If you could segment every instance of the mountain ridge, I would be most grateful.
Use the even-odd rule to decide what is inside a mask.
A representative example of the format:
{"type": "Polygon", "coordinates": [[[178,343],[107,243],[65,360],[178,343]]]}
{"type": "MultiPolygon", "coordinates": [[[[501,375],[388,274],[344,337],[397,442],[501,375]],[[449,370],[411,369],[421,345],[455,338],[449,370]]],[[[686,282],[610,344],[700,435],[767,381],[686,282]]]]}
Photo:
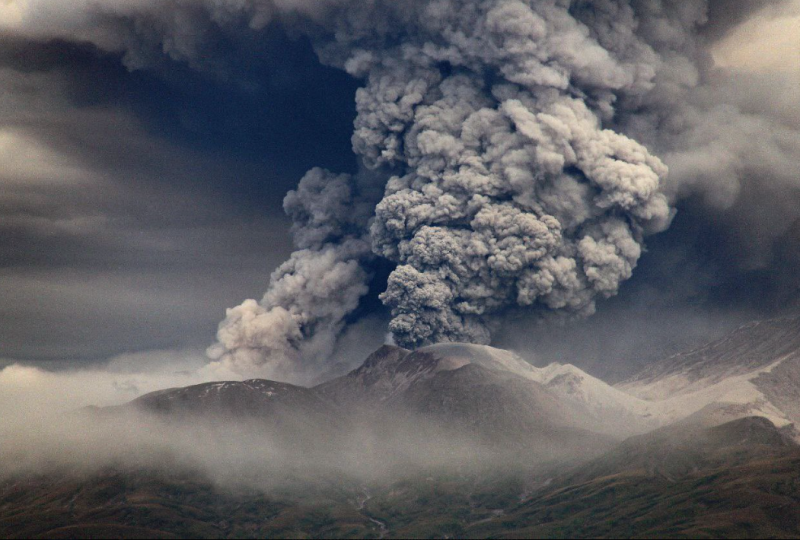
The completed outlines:
{"type": "Polygon", "coordinates": [[[667,422],[675,422],[706,410],[722,421],[753,415],[763,416],[779,426],[789,428],[800,421],[800,316],[793,315],[747,323],[725,336],[698,348],[666,358],[649,366],[633,377],[614,386],[625,392],[660,406],[662,415],[667,422]]]}
{"type": "MultiPolygon", "coordinates": [[[[301,410],[332,410],[340,414],[376,415],[393,408],[402,408],[408,393],[418,402],[422,389],[431,385],[430,381],[443,373],[454,372],[471,365],[505,376],[507,380],[525,379],[532,400],[537,393],[560,402],[560,406],[571,412],[566,427],[622,437],[641,433],[688,419],[707,424],[727,421],[752,415],[761,416],[790,431],[793,424],[800,423],[800,316],[787,316],[745,324],[729,334],[704,346],[656,362],[628,380],[612,386],[570,364],[555,363],[541,368],[535,367],[513,352],[480,345],[446,343],[410,350],[386,344],[368,356],[360,366],[341,376],[309,388],[262,380],[218,382],[192,387],[194,392],[217,395],[240,387],[241,393],[258,395],[257,386],[297,400],[301,410]]],[[[189,389],[171,389],[140,397],[134,404],[151,403],[151,409],[178,403],[188,395],[189,389]]],[[[461,381],[466,387],[450,390],[469,392],[468,377],[454,377],[450,382],[461,381]]],[[[237,402],[260,410],[245,397],[231,398],[231,407],[237,402]]],[[[561,418],[551,407],[545,415],[561,418]]],[[[409,407],[425,415],[416,403],[409,407]]],[[[496,385],[495,394],[503,393],[502,385],[496,385]]],[[[279,407],[282,400],[280,395],[273,398],[279,407]]],[[[482,378],[497,376],[483,372],[482,378]]]]}

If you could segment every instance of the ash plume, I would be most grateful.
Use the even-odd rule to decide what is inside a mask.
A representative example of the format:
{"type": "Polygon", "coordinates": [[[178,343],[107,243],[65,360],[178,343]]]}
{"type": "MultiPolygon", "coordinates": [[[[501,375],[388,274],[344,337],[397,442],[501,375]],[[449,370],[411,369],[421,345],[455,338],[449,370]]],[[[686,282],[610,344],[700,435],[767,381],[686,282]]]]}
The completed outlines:
{"type": "Polygon", "coordinates": [[[321,169],[312,169],[301,181],[297,189],[289,193],[284,202],[284,209],[293,221],[292,233],[296,252],[272,274],[269,289],[261,302],[249,300],[237,307],[228,310],[227,317],[220,325],[217,343],[208,350],[209,357],[234,372],[247,372],[269,360],[267,368],[276,373],[290,374],[301,359],[324,359],[329,356],[344,325],[345,317],[358,307],[360,299],[368,292],[371,275],[368,263],[374,257],[366,231],[374,203],[369,202],[369,186],[360,187],[358,179],[346,174],[336,175],[321,169]]]}
{"type": "Polygon", "coordinates": [[[217,68],[203,53],[204,38],[213,32],[259,31],[274,21],[312,40],[320,60],[365,81],[356,96],[357,115],[352,143],[366,170],[352,177],[313,169],[285,201],[297,250],[273,275],[265,298],[230,309],[209,355],[235,372],[292,371],[327,359],[348,319],[369,292],[377,258],[395,265],[380,297],[391,313],[390,329],[396,343],[407,348],[445,341],[491,342],[494,328],[506,315],[525,310],[543,317],[581,317],[593,314],[597,301],[614,295],[633,272],[645,248],[645,237],[668,228],[679,199],[701,193],[709,209],[739,207],[735,227],[756,231],[747,238],[775,238],[800,216],[796,206],[784,205],[771,220],[762,220],[748,202],[796,194],[798,182],[790,163],[800,156],[800,118],[783,115],[777,129],[770,129],[781,100],[765,98],[774,107],[748,102],[745,83],[714,68],[709,45],[765,2],[752,2],[752,9],[723,10],[719,0],[558,0],[292,1],[226,0],[193,2],[117,1],[71,4],[69,24],[56,21],[68,2],[30,0],[19,28],[29,33],[61,36],[68,31],[109,50],[121,51],[129,67],[146,67],[153,57],[164,54],[202,69],[217,68]],[[758,194],[741,201],[741,193],[758,194]]]}
{"type": "MultiPolygon", "coordinates": [[[[621,134],[603,128],[602,115],[610,115],[615,92],[644,93],[652,83],[652,51],[631,35],[613,36],[622,52],[601,45],[562,2],[438,2],[342,6],[330,18],[335,40],[316,44],[322,60],[367,81],[356,97],[358,113],[352,145],[368,167],[392,172],[368,230],[374,254],[397,264],[380,299],[391,309],[390,331],[398,345],[412,347],[443,341],[491,342],[491,325],[497,315],[517,307],[582,316],[593,313],[596,299],[616,294],[621,282],[629,278],[641,254],[644,235],[665,229],[671,216],[667,199],[659,190],[668,168],[643,146],[621,134]]],[[[609,12],[596,24],[609,26],[620,13],[609,12]]]]}
{"type": "MultiPolygon", "coordinates": [[[[644,235],[665,229],[671,216],[667,199],[659,190],[668,168],[636,141],[602,127],[601,114],[609,114],[614,91],[642,92],[651,82],[649,50],[641,45],[641,57],[618,57],[597,42],[563,4],[542,2],[436,2],[416,4],[381,4],[342,8],[331,18],[336,40],[317,44],[321,59],[367,81],[356,97],[358,113],[352,145],[369,168],[393,172],[364,237],[324,243],[309,250],[304,245],[276,275],[261,307],[251,302],[233,311],[220,330],[220,345],[229,357],[282,358],[307,344],[322,340],[328,354],[345,315],[365,292],[365,272],[356,270],[346,275],[347,285],[318,275],[301,295],[283,285],[300,280],[309,285],[304,263],[325,258],[343,264],[333,253],[346,252],[346,259],[356,261],[365,251],[353,256],[351,244],[371,240],[373,253],[397,265],[381,298],[391,311],[390,331],[398,345],[412,347],[443,341],[491,342],[491,322],[499,314],[518,307],[583,316],[594,312],[596,299],[616,294],[621,282],[629,278],[641,254],[644,235]],[[275,297],[282,297],[300,314],[300,325],[285,324],[288,311],[275,297]],[[255,330],[257,345],[241,342],[255,330]],[[337,294],[347,290],[347,302],[337,294]]],[[[323,209],[311,222],[296,221],[296,237],[316,236],[317,227],[339,229],[339,217],[323,209]]],[[[308,198],[310,207],[316,206],[312,193],[301,190],[286,202],[308,198]]],[[[627,51],[639,45],[633,36],[619,36],[627,51]]]]}

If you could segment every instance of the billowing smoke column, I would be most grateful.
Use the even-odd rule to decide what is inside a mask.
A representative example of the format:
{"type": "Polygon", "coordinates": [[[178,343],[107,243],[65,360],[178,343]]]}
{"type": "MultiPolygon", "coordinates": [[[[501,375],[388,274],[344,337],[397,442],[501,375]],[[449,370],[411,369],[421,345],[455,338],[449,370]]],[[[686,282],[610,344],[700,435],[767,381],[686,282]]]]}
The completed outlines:
{"type": "MultiPolygon", "coordinates": [[[[800,154],[800,130],[787,122],[771,121],[767,109],[740,97],[740,88],[709,76],[712,63],[699,29],[720,35],[751,8],[719,0],[113,0],[13,0],[0,9],[0,16],[32,35],[78,37],[123,54],[128,67],[145,67],[152,55],[166,55],[205,70],[202,42],[211,29],[261,29],[275,20],[310,37],[321,60],[360,78],[353,146],[366,168],[352,177],[313,169],[286,199],[285,208],[294,223],[295,254],[274,273],[266,297],[231,309],[209,354],[222,365],[241,373],[297,370],[327,359],[348,320],[374,285],[376,259],[395,265],[381,298],[391,313],[390,329],[397,343],[410,347],[441,341],[490,342],[494,325],[503,315],[521,310],[548,316],[584,316],[593,313],[597,300],[614,295],[638,264],[645,237],[669,226],[672,201],[696,190],[722,206],[735,204],[745,177],[782,179],[773,185],[795,185],[796,159],[800,154]],[[667,182],[667,167],[644,146],[657,150],[673,170],[667,182]],[[726,15],[707,25],[709,9],[726,15]],[[715,102],[723,94],[732,104],[715,102]]],[[[770,182],[751,182],[750,189],[764,200],[788,201],[770,182]]],[[[798,214],[796,210],[782,210],[781,228],[798,214]]]]}
{"type": "Polygon", "coordinates": [[[298,252],[274,274],[269,292],[260,304],[250,301],[230,311],[211,355],[234,368],[328,355],[347,315],[367,290],[369,259],[376,255],[397,264],[380,299],[391,309],[390,329],[397,343],[408,348],[443,341],[489,342],[497,315],[518,307],[577,316],[593,314],[596,300],[615,294],[637,265],[645,235],[665,229],[672,215],[665,196],[658,191],[668,169],[642,145],[601,125],[612,114],[617,93],[641,94],[653,87],[655,53],[634,35],[634,12],[625,2],[601,2],[585,23],[575,17],[576,6],[564,1],[473,0],[465,1],[383,2],[345,4],[330,17],[335,39],[317,44],[321,59],[367,81],[356,97],[358,112],[352,146],[369,168],[393,173],[375,207],[343,178],[313,170],[286,199],[286,210],[294,220],[298,252]]]}
{"type": "MultiPolygon", "coordinates": [[[[293,221],[292,234],[297,251],[273,273],[269,290],[261,302],[250,300],[228,311],[226,320],[220,325],[217,344],[208,349],[210,357],[237,371],[252,372],[254,366],[267,365],[268,369],[279,374],[291,373],[300,358],[324,358],[330,354],[343,327],[346,315],[356,309],[362,296],[366,294],[371,274],[367,265],[373,256],[368,235],[368,223],[374,209],[374,197],[369,196],[370,186],[359,186],[358,180],[344,174],[336,175],[320,169],[312,169],[301,181],[296,191],[289,193],[284,202],[284,209],[293,221]]],[[[360,179],[370,178],[365,173],[360,179]]]]}

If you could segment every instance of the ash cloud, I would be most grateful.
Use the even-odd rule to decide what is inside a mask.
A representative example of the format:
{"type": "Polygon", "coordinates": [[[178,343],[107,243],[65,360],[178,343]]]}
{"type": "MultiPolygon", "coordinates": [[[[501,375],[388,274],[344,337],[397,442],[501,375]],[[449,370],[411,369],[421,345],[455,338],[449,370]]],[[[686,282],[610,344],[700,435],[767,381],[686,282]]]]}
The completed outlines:
{"type": "Polygon", "coordinates": [[[369,291],[369,282],[372,276],[367,264],[374,258],[366,231],[373,205],[368,202],[370,187],[359,184],[368,174],[357,177],[345,174],[335,175],[322,169],[312,169],[301,181],[297,189],[289,193],[284,202],[284,209],[293,222],[292,231],[296,250],[289,260],[276,269],[271,278],[269,290],[261,302],[249,300],[237,307],[230,309],[218,332],[218,343],[209,349],[209,356],[224,368],[244,372],[269,360],[267,367],[275,373],[285,377],[303,360],[328,360],[345,325],[345,317],[357,308],[360,300],[369,291]]]}
{"type": "Polygon", "coordinates": [[[543,319],[583,317],[594,313],[598,301],[616,295],[639,263],[648,236],[666,230],[683,200],[698,200],[705,222],[719,217],[733,246],[740,251],[730,265],[744,269],[769,265],[777,242],[798,218],[796,162],[800,154],[800,122],[779,94],[785,80],[776,75],[772,86],[714,66],[711,45],[765,5],[760,1],[729,11],[722,1],[433,0],[421,2],[355,1],[131,2],[76,3],[32,1],[7,6],[6,24],[28,35],[89,40],[101,48],[122,53],[129,68],[147,68],[164,56],[229,77],[224,59],[209,53],[212,42],[241,39],[275,24],[311,39],[322,63],[342,69],[365,83],[356,94],[357,115],[352,142],[366,169],[351,176],[313,169],[284,203],[291,221],[296,253],[274,273],[266,297],[231,309],[209,354],[224,367],[240,372],[290,373],[323,362],[374,286],[376,260],[395,265],[380,297],[392,316],[389,327],[397,344],[412,347],[440,341],[491,342],[506,315],[526,312],[543,319]],[[769,203],[777,206],[770,217],[758,209],[769,203]]]}

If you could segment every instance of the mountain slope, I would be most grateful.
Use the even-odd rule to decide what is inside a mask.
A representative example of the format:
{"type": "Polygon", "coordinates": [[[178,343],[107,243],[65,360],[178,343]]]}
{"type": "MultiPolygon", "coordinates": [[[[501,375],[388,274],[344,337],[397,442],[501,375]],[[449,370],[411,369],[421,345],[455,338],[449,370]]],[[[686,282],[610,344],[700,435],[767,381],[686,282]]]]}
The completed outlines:
{"type": "Polygon", "coordinates": [[[570,364],[552,364],[543,368],[536,368],[512,352],[485,346],[461,344],[441,344],[420,349],[426,353],[450,359],[452,363],[468,362],[476,363],[492,369],[503,370],[528,379],[545,387],[561,402],[563,407],[581,411],[584,427],[590,426],[594,431],[622,436],[646,431],[659,425],[652,406],[646,401],[625,393],[590,375],[570,364]]]}
{"type": "Polygon", "coordinates": [[[791,453],[799,449],[796,443],[768,420],[762,417],[747,417],[708,428],[698,423],[681,423],[662,428],[646,434],[629,438],[608,453],[581,467],[560,482],[570,484],[577,484],[598,478],[622,475],[642,474],[674,481],[695,471],[726,466],[730,467],[775,454],[791,453]]]}
{"type": "Polygon", "coordinates": [[[652,436],[638,437],[584,465],[550,477],[525,478],[486,474],[434,475],[388,481],[359,486],[339,482],[321,485],[312,491],[282,490],[278,492],[221,489],[205,480],[180,473],[155,473],[151,471],[102,471],[90,477],[58,474],[0,481],[0,537],[7,538],[168,538],[313,537],[336,538],[458,537],[469,538],[636,538],[649,537],[796,538],[800,533],[800,451],[765,420],[748,418],[711,429],[666,429],[652,436]]]}
{"type": "Polygon", "coordinates": [[[333,448],[344,449],[353,424],[352,419],[335,405],[323,399],[313,390],[289,384],[259,379],[234,381],[209,383],[160,391],[145,395],[121,407],[113,407],[93,412],[109,419],[114,415],[137,426],[148,424],[174,426],[174,433],[182,433],[202,440],[205,433],[231,439],[231,445],[236,448],[236,438],[249,438],[247,444],[254,444],[259,437],[272,448],[290,452],[292,447],[303,445],[322,453],[314,441],[324,440],[333,448]]]}
{"type": "Polygon", "coordinates": [[[384,346],[370,356],[364,364],[347,375],[314,388],[320,396],[338,405],[365,424],[373,426],[380,440],[399,443],[398,439],[414,441],[418,448],[428,448],[429,453],[441,455],[452,452],[458,455],[512,454],[527,451],[532,461],[572,457],[572,449],[579,449],[579,454],[596,453],[608,446],[611,438],[594,433],[597,424],[585,404],[567,400],[542,384],[537,370],[512,353],[484,346],[449,344],[422,348],[413,352],[391,346],[384,346]]]}
{"type": "Polygon", "coordinates": [[[355,537],[791,537],[800,536],[800,449],[789,436],[788,422],[800,408],[798,360],[790,346],[791,328],[780,322],[753,333],[771,344],[758,346],[739,335],[676,361],[672,358],[622,387],[642,397],[609,386],[569,364],[535,368],[511,352],[475,345],[442,344],[413,352],[385,345],[349,374],[311,389],[268,381],[221,382],[155,392],[122,407],[96,412],[115,422],[129,412],[144,413],[145,427],[160,426],[154,441],[198,429],[188,443],[154,453],[146,443],[143,454],[157,459],[76,471],[60,468],[0,477],[0,537],[355,537]],[[627,430],[638,434],[620,442],[607,435],[627,430]],[[674,396],[658,397],[677,381],[684,381],[674,396]],[[197,446],[201,451],[186,460],[179,452],[197,446]],[[779,418],[778,426],[763,417],[779,418]]]}
{"type": "Polygon", "coordinates": [[[782,427],[800,422],[800,317],[795,316],[749,323],[728,335],[701,348],[674,356],[653,364],[636,376],[616,386],[620,390],[650,402],[655,412],[665,424],[677,421],[690,416],[712,418],[719,422],[752,415],[762,416],[782,427]]]}
{"type": "Polygon", "coordinates": [[[314,391],[289,384],[259,379],[240,382],[233,381],[209,383],[160,391],[145,395],[131,402],[130,406],[139,410],[166,415],[185,415],[247,417],[261,417],[282,412],[291,412],[304,415],[313,415],[323,413],[330,408],[314,391]]]}
{"type": "Polygon", "coordinates": [[[535,537],[612,538],[629,537],[684,538],[688,537],[739,538],[756,537],[792,538],[800,534],[800,486],[796,472],[800,466],[800,449],[788,440],[768,421],[758,418],[746,418],[710,429],[671,429],[629,440],[616,449],[569,474],[552,480],[549,485],[534,492],[519,506],[504,511],[502,516],[469,527],[464,536],[506,538],[535,537]]]}
{"type": "Polygon", "coordinates": [[[356,497],[359,491],[344,486],[317,493],[283,492],[277,495],[251,490],[225,490],[195,474],[105,470],[90,477],[55,474],[30,478],[0,480],[0,538],[130,538],[332,538],[341,537],[368,538],[375,535],[375,525],[348,502],[348,497],[356,497]]]}
{"type": "Polygon", "coordinates": [[[647,399],[663,399],[679,393],[685,394],[723,381],[732,377],[742,376],[767,369],[783,361],[800,358],[800,317],[795,316],[748,323],[722,338],[697,349],[675,355],[659,362],[654,363],[632,378],[619,384],[618,388],[647,399]]]}
{"type": "MultiPolygon", "coordinates": [[[[623,435],[643,432],[659,425],[651,403],[625,393],[591,376],[572,365],[554,364],[545,368],[536,368],[512,352],[486,346],[454,343],[447,343],[422,348],[412,352],[386,345],[372,354],[362,366],[344,376],[315,387],[323,397],[341,405],[360,405],[374,412],[387,403],[392,403],[410,389],[444,373],[475,365],[496,373],[503,373],[535,383],[536,392],[542,392],[542,387],[570,413],[569,427],[589,428],[600,433],[623,435]]],[[[554,422],[560,416],[552,411],[554,422]]]]}
{"type": "Polygon", "coordinates": [[[596,433],[590,416],[584,408],[561,399],[543,385],[507,371],[496,371],[479,364],[467,364],[457,369],[442,371],[411,386],[402,394],[396,396],[387,403],[392,415],[405,415],[419,430],[432,429],[437,432],[429,436],[460,442],[462,446],[470,445],[489,448],[501,453],[514,454],[524,453],[532,465],[537,460],[564,460],[596,454],[603,449],[611,446],[614,438],[596,433]],[[420,423],[423,418],[427,425],[420,423]]]}

